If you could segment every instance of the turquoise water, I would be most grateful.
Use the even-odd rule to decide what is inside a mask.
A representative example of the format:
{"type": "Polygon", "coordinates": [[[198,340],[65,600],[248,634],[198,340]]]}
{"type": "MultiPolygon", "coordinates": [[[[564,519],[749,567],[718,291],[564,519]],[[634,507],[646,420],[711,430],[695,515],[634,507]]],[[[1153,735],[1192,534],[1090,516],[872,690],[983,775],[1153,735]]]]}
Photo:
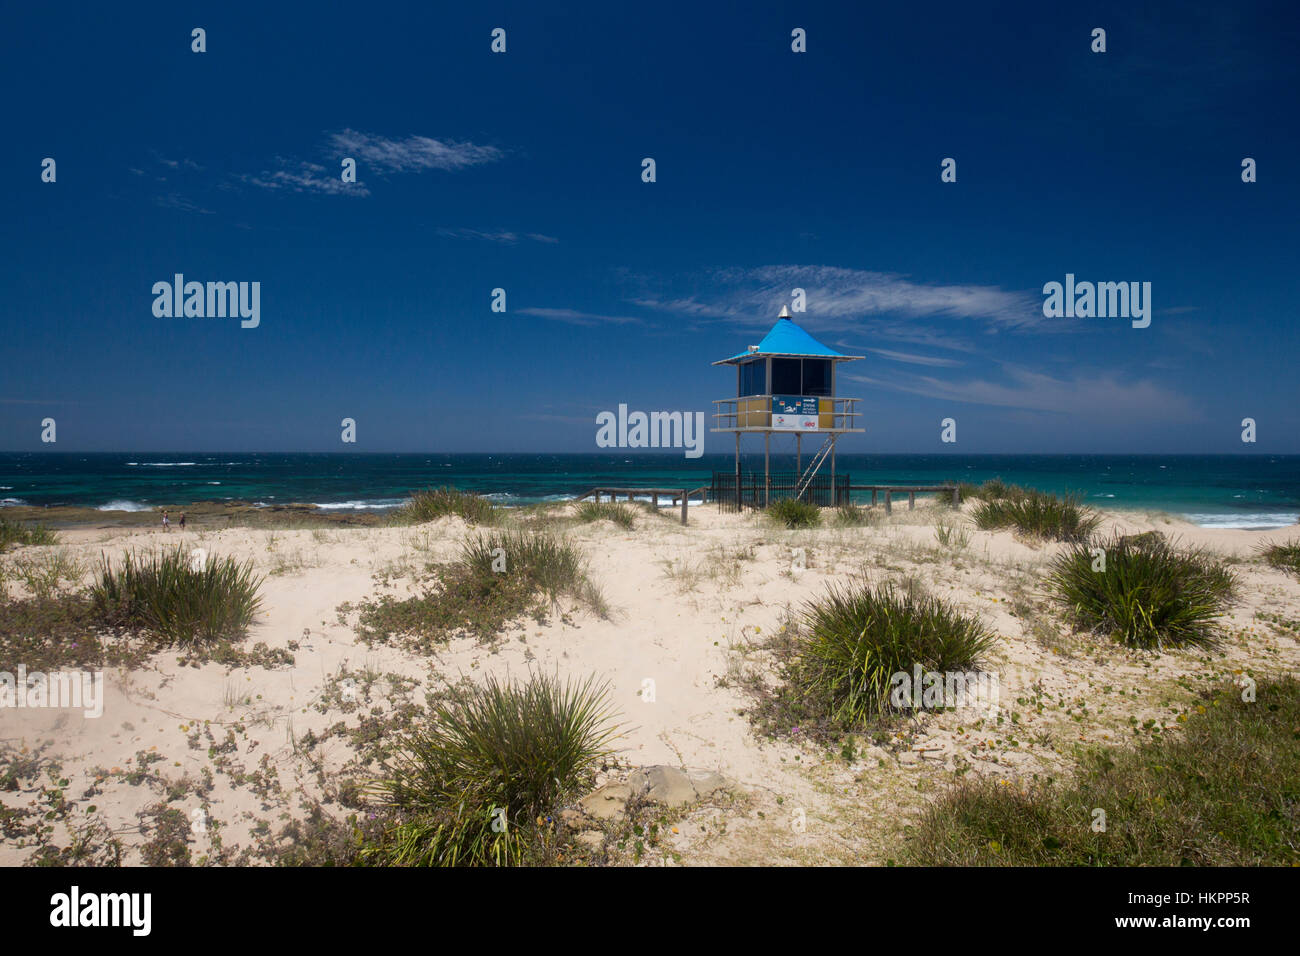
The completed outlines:
{"type": "MultiPolygon", "coordinates": [[[[121,510],[139,510],[203,500],[236,500],[267,504],[304,502],[331,509],[382,510],[396,506],[411,490],[443,483],[478,492],[506,505],[572,498],[597,485],[696,487],[710,482],[712,470],[731,471],[733,459],[715,454],[692,460],[678,455],[617,453],[536,455],[155,453],[117,454],[32,454],[0,454],[0,505],[68,505],[121,510]]],[[[1056,493],[1077,492],[1093,506],[1165,511],[1206,527],[1277,527],[1300,522],[1300,456],[964,455],[842,455],[836,469],[860,484],[978,482],[994,477],[1056,493]]],[[[793,462],[773,458],[773,468],[792,469],[793,462]]],[[[745,457],[745,468],[762,467],[761,458],[745,457]]]]}

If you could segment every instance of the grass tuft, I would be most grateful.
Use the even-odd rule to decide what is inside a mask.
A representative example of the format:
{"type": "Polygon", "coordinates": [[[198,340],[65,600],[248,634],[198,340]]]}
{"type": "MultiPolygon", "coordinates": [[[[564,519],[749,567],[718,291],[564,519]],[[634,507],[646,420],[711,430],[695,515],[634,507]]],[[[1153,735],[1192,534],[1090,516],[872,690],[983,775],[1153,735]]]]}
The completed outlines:
{"type": "Polygon", "coordinates": [[[1134,536],[1115,536],[1099,546],[1099,556],[1088,544],[1077,544],[1057,556],[1049,567],[1048,583],[1058,601],[1066,607],[1078,626],[1111,636],[1129,647],[1155,649],[1168,645],[1213,646],[1217,641],[1214,623],[1224,613],[1238,586],[1235,577],[1215,557],[1200,549],[1180,550],[1157,532],[1134,536]]]}
{"type": "Polygon", "coordinates": [[[85,566],[63,549],[58,549],[31,553],[14,561],[13,568],[15,575],[33,596],[40,599],[53,598],[65,584],[78,584],[86,572],[85,566]]]}
{"type": "Polygon", "coordinates": [[[587,523],[602,520],[608,520],[625,529],[631,530],[635,524],[635,516],[632,510],[625,505],[608,502],[585,501],[578,504],[575,514],[576,520],[583,523],[587,523]]]}
{"type": "Polygon", "coordinates": [[[185,644],[243,637],[261,605],[259,594],[261,579],[253,574],[252,561],[241,564],[229,557],[208,559],[202,567],[195,567],[183,547],[143,556],[134,552],[127,553],[117,569],[105,558],[91,594],[97,618],[107,626],[146,630],[170,642],[185,644]]]}
{"type": "Polygon", "coordinates": [[[1300,540],[1294,540],[1283,544],[1272,544],[1263,546],[1259,552],[1262,559],[1272,567],[1291,572],[1300,575],[1300,540]]]}
{"type": "Polygon", "coordinates": [[[765,512],[768,516],[789,529],[818,527],[821,523],[821,516],[820,509],[815,505],[794,499],[783,499],[770,505],[765,512]]]}
{"type": "Polygon", "coordinates": [[[589,581],[582,552],[568,542],[544,532],[509,530],[475,535],[463,543],[459,559],[432,569],[437,584],[424,594],[401,600],[388,596],[361,605],[357,634],[369,643],[383,642],[398,634],[413,639],[414,649],[424,651],[459,634],[468,634],[484,641],[494,638],[511,620],[529,615],[542,620],[546,609],[543,597],[553,608],[566,596],[605,618],[610,608],[600,589],[589,581]]]}
{"type": "Polygon", "coordinates": [[[484,687],[458,692],[435,708],[428,723],[409,734],[388,766],[388,777],[375,787],[384,804],[394,813],[395,822],[382,839],[362,855],[370,863],[405,866],[500,866],[542,861],[552,829],[547,823],[563,801],[585,784],[617,733],[608,701],[608,685],[591,678],[577,682],[536,674],[523,684],[500,682],[491,676],[484,687]]]}
{"type": "Polygon", "coordinates": [[[1004,497],[983,501],[972,513],[972,517],[978,527],[984,530],[1011,528],[1022,534],[1051,540],[1079,542],[1088,540],[1100,522],[1100,515],[1080,505],[1077,496],[1060,497],[1036,491],[1018,497],[1004,497]]]}
{"type": "Polygon", "coordinates": [[[57,537],[56,533],[44,525],[36,524],[28,524],[12,521],[0,516],[0,553],[12,546],[43,546],[57,543],[57,537]]]}
{"type": "Polygon", "coordinates": [[[831,517],[831,523],[837,527],[857,527],[873,525],[879,522],[878,516],[869,509],[850,502],[835,509],[831,517]]]}
{"type": "Polygon", "coordinates": [[[494,525],[500,520],[500,510],[482,496],[448,487],[421,490],[412,493],[408,502],[394,511],[391,517],[394,523],[423,523],[454,515],[472,524],[485,525],[494,525]]]}
{"type": "Polygon", "coordinates": [[[802,714],[806,723],[822,724],[831,730],[852,730],[894,710],[890,697],[892,675],[911,672],[918,663],[924,671],[967,673],[977,671],[996,638],[977,618],[963,615],[941,599],[921,593],[918,588],[897,589],[889,583],[872,586],[862,581],[829,586],[826,595],[805,605],[786,672],[788,697],[782,709],[796,716],[802,714]]]}
{"type": "Polygon", "coordinates": [[[965,482],[959,483],[959,500],[978,499],[985,501],[1014,500],[1021,499],[1037,492],[1018,485],[1006,483],[999,478],[994,478],[977,485],[973,483],[965,482]]]}

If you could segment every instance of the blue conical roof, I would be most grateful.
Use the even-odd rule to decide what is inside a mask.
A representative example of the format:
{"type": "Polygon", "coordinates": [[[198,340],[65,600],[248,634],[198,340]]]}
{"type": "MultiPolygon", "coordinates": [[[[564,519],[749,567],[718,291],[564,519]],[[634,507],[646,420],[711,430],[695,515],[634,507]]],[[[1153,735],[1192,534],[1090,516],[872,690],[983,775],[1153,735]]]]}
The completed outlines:
{"type": "Polygon", "coordinates": [[[759,344],[756,351],[746,351],[712,364],[727,364],[758,356],[808,357],[847,360],[858,359],[862,356],[848,356],[827,347],[798,325],[783,310],[783,314],[759,344]]]}

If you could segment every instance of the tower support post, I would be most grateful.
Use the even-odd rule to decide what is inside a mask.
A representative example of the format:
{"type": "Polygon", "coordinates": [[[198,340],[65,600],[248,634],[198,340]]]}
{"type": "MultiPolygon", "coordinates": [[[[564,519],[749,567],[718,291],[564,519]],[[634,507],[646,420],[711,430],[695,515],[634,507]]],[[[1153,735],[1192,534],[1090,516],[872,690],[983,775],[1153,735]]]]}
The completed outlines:
{"type": "Polygon", "coordinates": [[[741,434],[738,430],[735,435],[736,441],[735,464],[735,502],[738,511],[742,506],[741,483],[741,461],[740,457],[741,439],[741,434]]]}
{"type": "Polygon", "coordinates": [[[835,482],[836,466],[835,454],[836,454],[837,435],[832,438],[830,453],[831,463],[831,501],[833,507],[838,507],[840,503],[838,499],[837,487],[835,482]]]}
{"type": "Polygon", "coordinates": [[[764,434],[765,443],[764,462],[765,489],[764,494],[764,507],[769,506],[770,488],[770,444],[771,432],[767,430],[764,434]]]}

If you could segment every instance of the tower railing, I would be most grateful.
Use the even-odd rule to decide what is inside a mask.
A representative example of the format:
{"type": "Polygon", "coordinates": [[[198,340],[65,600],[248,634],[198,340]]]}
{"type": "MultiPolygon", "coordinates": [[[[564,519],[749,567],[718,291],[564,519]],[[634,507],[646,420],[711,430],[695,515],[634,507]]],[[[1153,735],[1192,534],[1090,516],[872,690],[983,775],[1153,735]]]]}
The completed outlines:
{"type": "MultiPolygon", "coordinates": [[[[718,408],[713,415],[715,422],[713,432],[732,431],[787,431],[787,429],[773,429],[771,423],[771,401],[775,395],[769,393],[717,400],[712,403],[718,408]]],[[[829,401],[831,408],[829,412],[819,412],[819,428],[812,431],[863,431],[857,425],[857,419],[863,414],[857,410],[858,398],[823,396],[787,396],[814,398],[820,403],[829,401]],[[830,418],[830,425],[823,426],[821,420],[827,414],[830,418]]]]}

